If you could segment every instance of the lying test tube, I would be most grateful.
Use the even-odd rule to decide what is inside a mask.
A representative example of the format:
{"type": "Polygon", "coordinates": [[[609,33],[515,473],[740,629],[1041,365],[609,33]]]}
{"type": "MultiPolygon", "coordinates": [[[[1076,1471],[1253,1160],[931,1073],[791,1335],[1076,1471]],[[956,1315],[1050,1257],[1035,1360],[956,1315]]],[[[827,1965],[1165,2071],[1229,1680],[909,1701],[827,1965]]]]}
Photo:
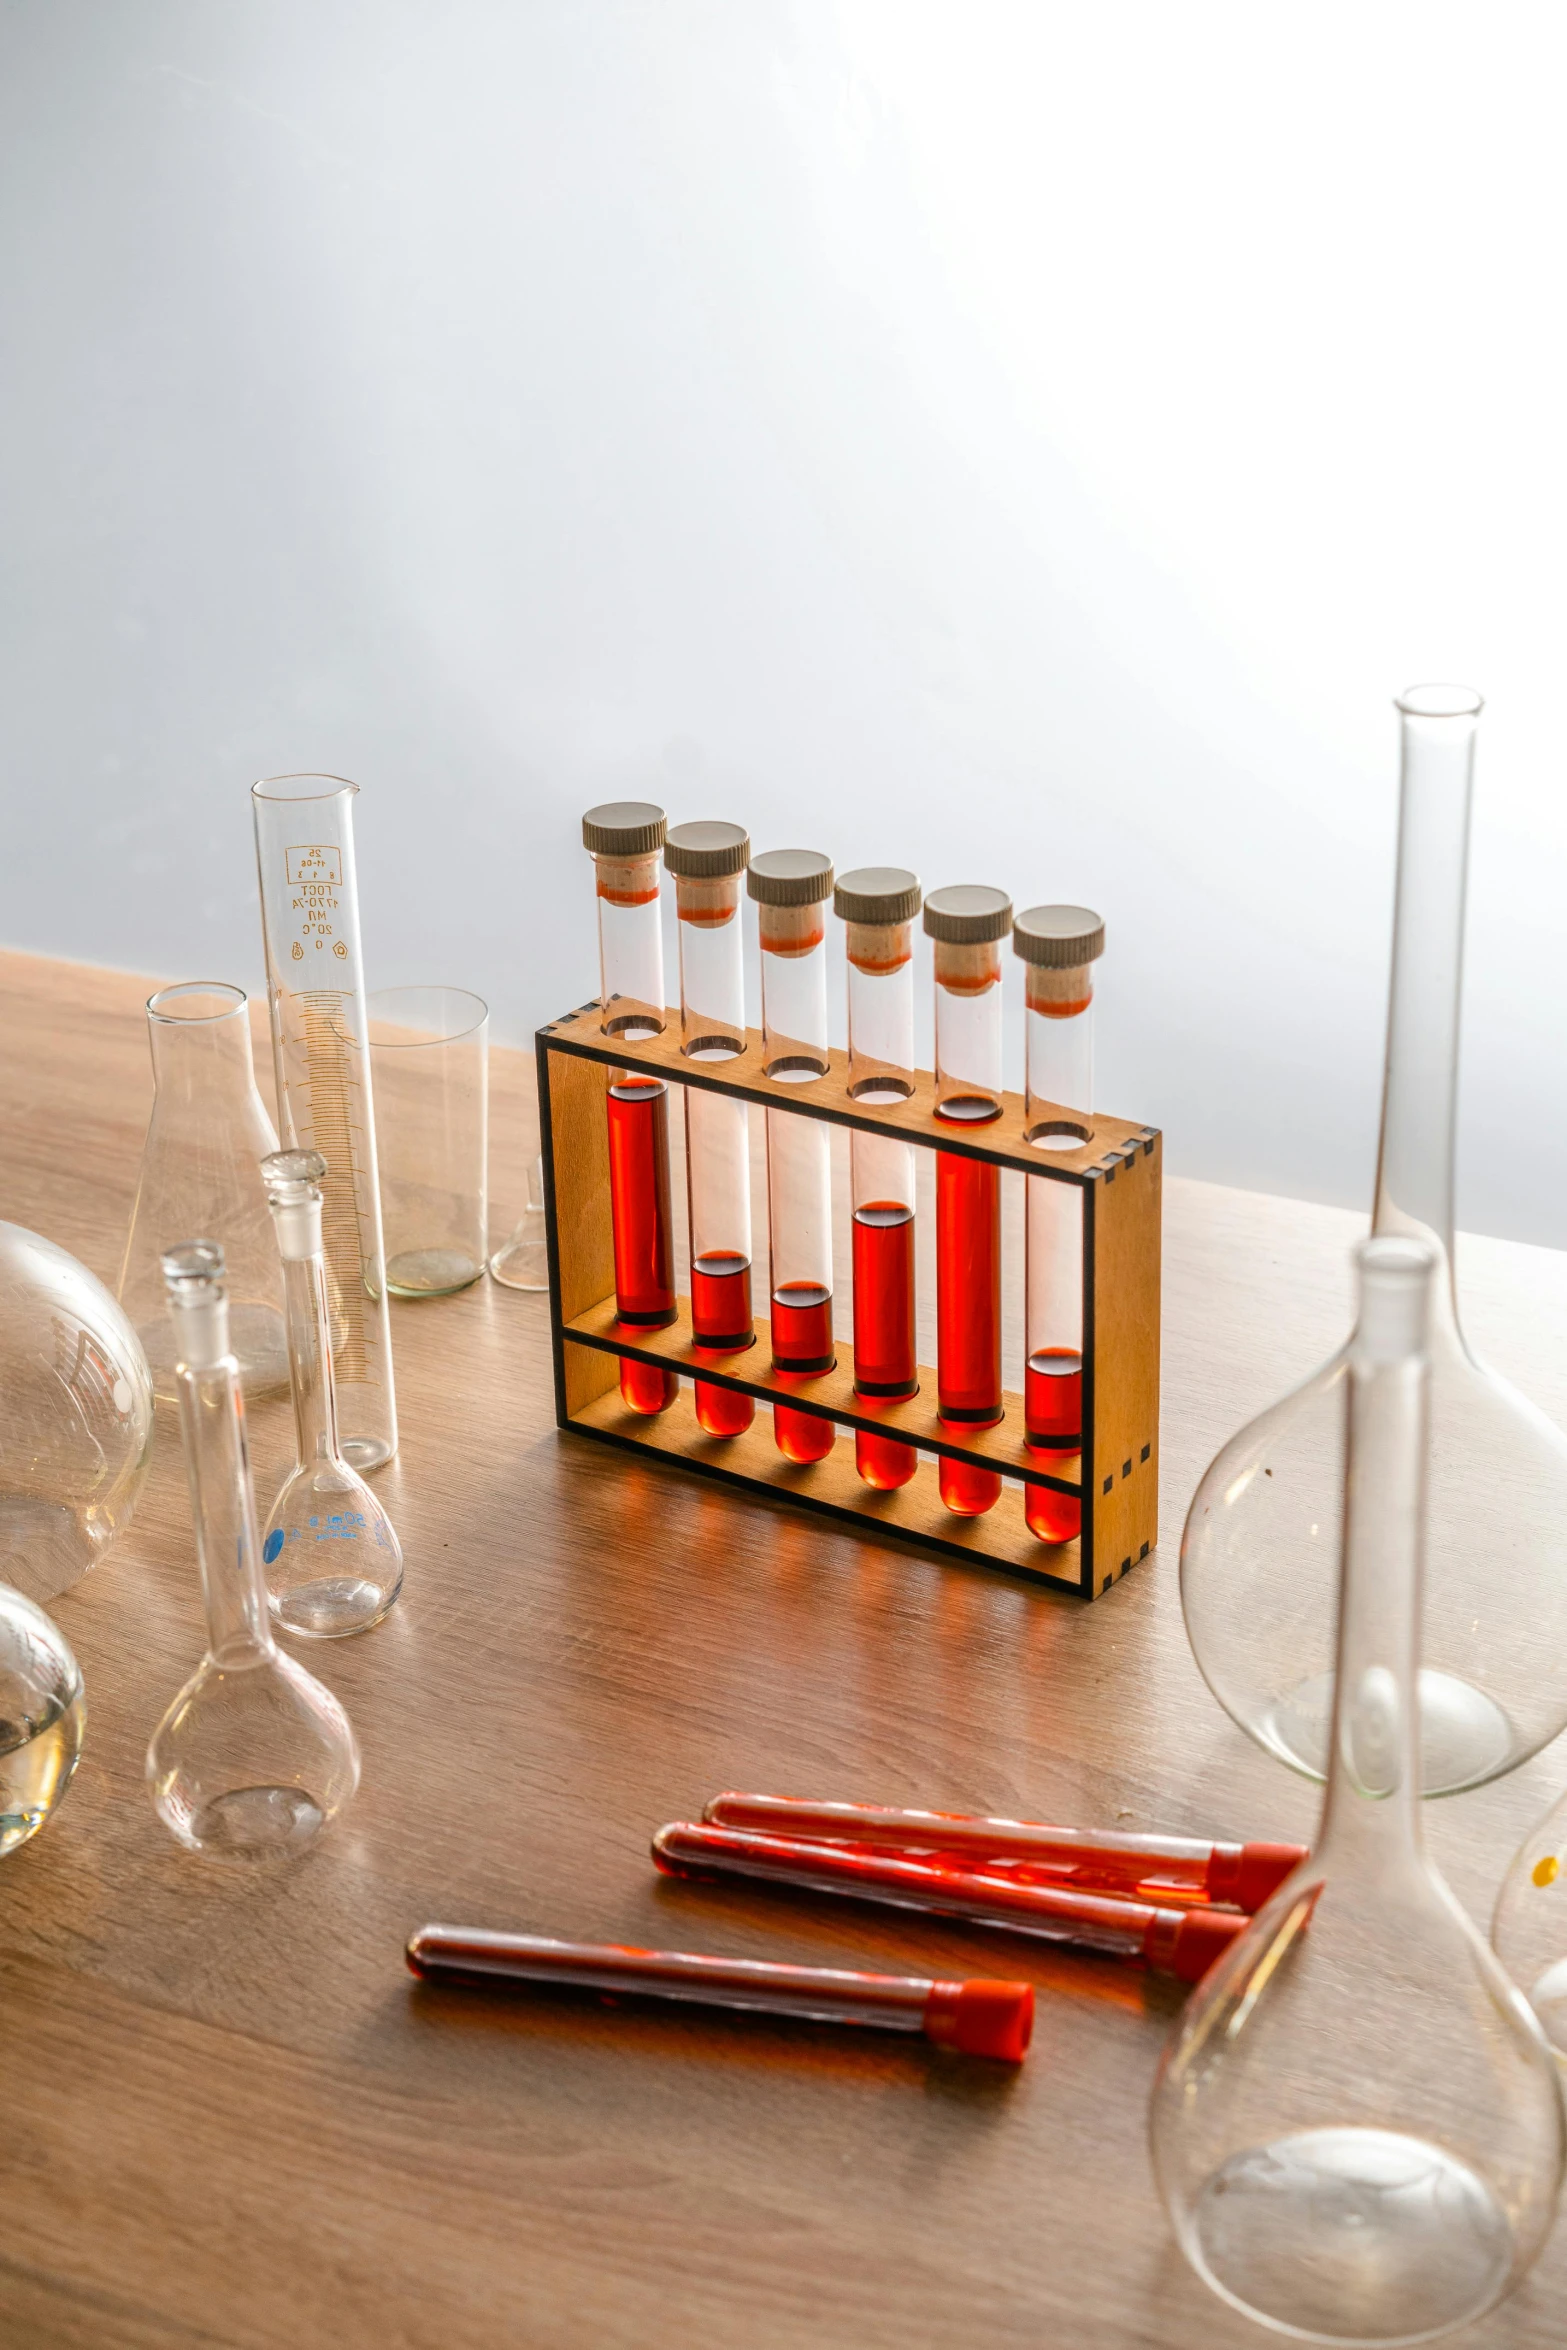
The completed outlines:
{"type": "Polygon", "coordinates": [[[998,1869],[1072,1886],[1165,1903],[1228,1905],[1254,1913],[1309,1854],[1303,1845],[1274,1842],[1212,1842],[1195,1838],[1074,1829],[1008,1819],[727,1791],[712,1800],[703,1810],[706,1823],[799,1840],[824,1839],[876,1850],[955,1856],[968,1868],[998,1869]]]}
{"type": "Polygon", "coordinates": [[[411,1936],[406,1953],[409,1969],[423,1981],[458,1984],[497,1980],[618,1996],[640,1996],[917,2034],[956,2052],[1020,2062],[1029,2046],[1034,2014],[1034,1989],[1027,1983],[981,1979],[950,1981],[558,1940],[546,1937],[430,1923],[411,1936]]]}
{"type": "Polygon", "coordinates": [[[667,1873],[693,1877],[744,1878],[963,1919],[1134,1963],[1195,1983],[1248,1924],[1244,1915],[1205,1907],[1179,1908],[1015,1878],[1004,1873],[895,1858],[865,1849],[787,1839],[692,1823],[673,1823],[658,1830],[651,1845],[655,1864],[667,1873]]]}

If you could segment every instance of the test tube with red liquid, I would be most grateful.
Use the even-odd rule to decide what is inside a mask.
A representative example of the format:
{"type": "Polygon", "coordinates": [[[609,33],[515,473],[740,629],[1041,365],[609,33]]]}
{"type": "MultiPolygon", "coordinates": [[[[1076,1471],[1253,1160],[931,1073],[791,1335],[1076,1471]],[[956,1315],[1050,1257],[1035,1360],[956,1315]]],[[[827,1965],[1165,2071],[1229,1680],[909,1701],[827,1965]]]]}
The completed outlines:
{"type": "MultiPolygon", "coordinates": [[[[583,839],[595,862],[601,975],[600,1032],[633,1045],[658,1036],[665,1027],[659,857],[667,829],[664,811],[646,802],[600,804],[583,818],[583,839]]],[[[662,1080],[632,1071],[611,1069],[607,1105],[613,1247],[618,1321],[630,1335],[676,1321],[668,1145],[668,1088],[662,1080]]],[[[651,1416],[675,1402],[679,1379],[673,1370],[621,1357],[620,1391],[627,1408],[651,1416]]]]}
{"type": "MultiPolygon", "coordinates": [[[[915,1323],[915,1147],[892,1136],[855,1131],[851,1141],[855,1393],[869,1400],[907,1398],[918,1392],[915,1323]]],[[[868,1108],[884,1108],[909,1099],[914,1083],[913,923],[923,902],[917,876],[903,869],[864,868],[844,876],[835,884],[834,909],[846,924],[850,1098],[868,1108]]],[[[918,1460],[914,1446],[861,1429],[856,1432],[856,1468],[864,1483],[881,1491],[901,1487],[913,1477],[918,1460]]]]}
{"type": "MultiPolygon", "coordinates": [[[[700,1353],[721,1356],[742,1352],[754,1344],[751,1287],[752,1246],[748,1112],[745,1102],[691,1086],[685,1092],[693,1347],[700,1353]]],[[[746,1044],[740,892],[750,845],[744,828],[727,822],[701,821],[675,827],[666,837],[663,860],[674,877],[678,918],[683,1056],[699,1066],[722,1063],[740,1055],[746,1044]]],[[[752,1425],[755,1406],[750,1396],[698,1377],[693,1394],[698,1422],[711,1437],[732,1438],[752,1425]]]]}
{"type": "MultiPolygon", "coordinates": [[[[1002,1420],[1000,1171],[996,1166],[939,1149],[936,1173],[938,1357],[938,1414],[953,1436],[1002,1420]]],[[[933,892],[924,902],[924,928],[933,941],[935,997],[936,1118],[956,1128],[979,1128],[1000,1116],[1002,1108],[1002,942],[1012,930],[1012,903],[1001,890],[968,884],[933,892]]],[[[940,1499],[953,1514],[973,1517],[991,1509],[1000,1497],[1001,1475],[942,1456],[939,1468],[940,1499]]]]}
{"type": "MultiPolygon", "coordinates": [[[[1027,1134],[1036,1150],[1078,1150],[1086,1138],[1093,1087],[1092,965],[1105,950],[1102,918],[1086,908],[1048,905],[1018,915],[1012,939],[1026,975],[1027,1134]]],[[[1082,1434],[1083,1266],[1082,1190],[1075,1185],[1032,1176],[1026,1183],[1026,1325],[1025,1432],[1027,1447],[1047,1463],[1080,1453],[1082,1434]]],[[[1081,1499],[1031,1482],[1024,1487],[1027,1524],[1040,1540],[1054,1545],[1075,1539],[1081,1532],[1081,1499]]]]}
{"type": "MultiPolygon", "coordinates": [[[[810,1377],[833,1369],[830,1132],[824,1120],[769,1108],[766,1118],[773,1369],[782,1376],[810,1377]]],[[[825,909],[834,887],[831,860],[815,852],[786,849],[751,860],[747,888],[758,909],[765,1065],[768,1079],[781,1085],[808,1084],[828,1072],[825,909]]],[[[827,1417],[774,1404],[774,1434],[779,1449],[789,1460],[807,1464],[829,1456],[835,1439],[834,1424],[827,1417]]]]}

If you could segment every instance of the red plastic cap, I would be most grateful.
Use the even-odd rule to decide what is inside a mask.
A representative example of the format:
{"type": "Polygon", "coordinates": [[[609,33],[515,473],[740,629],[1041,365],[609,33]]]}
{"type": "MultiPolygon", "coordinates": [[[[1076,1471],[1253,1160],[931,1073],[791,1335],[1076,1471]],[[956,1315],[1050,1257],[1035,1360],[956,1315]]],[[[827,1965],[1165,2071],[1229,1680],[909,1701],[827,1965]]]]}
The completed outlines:
{"type": "Polygon", "coordinates": [[[1168,1964],[1168,1970],[1182,1982],[1196,1983],[1246,1928],[1249,1921],[1245,1916],[1211,1909],[1196,1909],[1182,1916],[1168,1964]]]}
{"type": "Polygon", "coordinates": [[[1242,1849],[1235,1890],[1231,1898],[1246,1912],[1256,1912],[1300,1864],[1309,1857],[1308,1847],[1284,1843],[1249,1842],[1242,1849]]]}
{"type": "Polygon", "coordinates": [[[964,1982],[934,1982],[924,2010],[923,2030],[934,2044],[963,2053],[1021,2063],[1031,2042],[1035,2005],[1034,1986],[1023,1982],[977,1979],[964,1982]]]}

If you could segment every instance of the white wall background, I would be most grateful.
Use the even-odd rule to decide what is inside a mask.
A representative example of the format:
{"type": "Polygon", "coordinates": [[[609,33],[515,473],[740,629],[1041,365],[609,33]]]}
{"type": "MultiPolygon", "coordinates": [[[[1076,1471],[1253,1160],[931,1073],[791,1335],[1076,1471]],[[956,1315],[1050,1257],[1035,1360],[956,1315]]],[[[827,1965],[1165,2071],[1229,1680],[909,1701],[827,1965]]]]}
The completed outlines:
{"type": "Polygon", "coordinates": [[[1485,690],[1471,912],[1460,1216],[1475,1228],[1567,1243],[1564,365],[1564,17],[1551,6],[942,0],[8,0],[0,10],[0,942],[178,976],[260,977],[247,782],[305,766],[358,779],[364,928],[372,983],[447,979],[487,993],[505,1038],[594,990],[592,909],[576,821],[588,802],[626,793],[748,822],[757,848],[800,844],[1104,910],[1100,1106],[1163,1123],[1179,1170],[1359,1203],[1371,1180],[1391,883],[1398,686],[1455,674],[1485,690]]]}

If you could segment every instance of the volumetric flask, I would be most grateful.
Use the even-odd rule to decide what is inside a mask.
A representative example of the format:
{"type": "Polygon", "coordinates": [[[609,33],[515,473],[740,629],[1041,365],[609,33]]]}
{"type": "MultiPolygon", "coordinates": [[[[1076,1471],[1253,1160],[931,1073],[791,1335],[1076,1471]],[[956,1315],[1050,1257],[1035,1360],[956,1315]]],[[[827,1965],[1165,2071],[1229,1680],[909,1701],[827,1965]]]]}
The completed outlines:
{"type": "MultiPolygon", "coordinates": [[[[890,1135],[854,1132],[851,1137],[854,1370],[856,1395],[871,1402],[911,1397],[918,1391],[915,1321],[915,1147],[890,1135]]],[[[870,1111],[910,1099],[914,1083],[913,923],[923,902],[918,877],[902,868],[862,868],[838,879],[833,906],[845,924],[850,1096],[870,1111]]],[[[857,1429],[855,1440],[857,1474],[873,1489],[894,1490],[912,1480],[918,1463],[915,1448],[891,1437],[857,1429]]]]}
{"type": "MultiPolygon", "coordinates": [[[[822,1120],[769,1108],[766,1129],[773,1369],[783,1375],[817,1376],[835,1367],[832,1314],[831,1176],[830,1129],[822,1120]]],[[[747,889],[758,907],[764,1050],[767,1077],[776,1084],[806,1085],[828,1072],[825,904],[834,892],[831,860],[816,852],[786,850],[752,860],[747,889]]],[[[775,1404],[774,1441],[787,1458],[803,1465],[827,1457],[835,1441],[834,1423],[826,1417],[775,1404]]]]}
{"type": "MultiPolygon", "coordinates": [[[[702,1352],[727,1357],[754,1345],[751,1284],[752,1247],[748,1110],[745,1102],[695,1087],[685,1087],[693,1345],[702,1352]]],[[[738,1056],[746,1041],[739,883],[749,857],[749,838],[741,826],[709,820],[676,827],[665,839],[665,864],[675,877],[680,956],[683,1055],[698,1065],[722,1063],[738,1056]]],[[[726,1439],[742,1433],[754,1421],[754,1400],[734,1390],[697,1378],[694,1403],[699,1423],[709,1435],[726,1439]]]]}
{"type": "MultiPolygon", "coordinates": [[[[937,1156],[938,1413],[957,1435],[1003,1419],[1001,1372],[1001,1208],[999,1170],[993,1165],[940,1149],[937,1156]]],[[[1012,903],[1001,890],[964,884],[933,893],[924,902],[924,928],[934,943],[936,1078],[935,1117],[957,1128],[985,1125],[1002,1114],[1002,945],[1012,928],[1012,903]]],[[[980,1515],[993,1507],[1001,1493],[1000,1475],[942,1456],[939,1471],[941,1499],[954,1515],[980,1515]]]]}
{"type": "Polygon", "coordinates": [[[277,1147],[277,1138],[256,1087],[247,996],[238,986],[198,980],[159,989],[146,1003],[155,1093],[117,1294],[146,1352],[159,1398],[174,1401],[173,1344],[160,1257],[173,1236],[198,1230],[222,1244],[229,1269],[231,1339],[246,1396],[252,1402],[287,1391],[288,1365],[277,1259],[259,1161],[277,1147]]]}
{"type": "MultiPolygon", "coordinates": [[[[1013,949],[1024,962],[1026,983],[1027,1132],[1031,1147],[1042,1152],[1079,1149],[1087,1137],[1093,1085],[1093,963],[1104,949],[1104,925],[1097,915],[1082,907],[1048,906],[1029,910],[1015,919],[1013,949]]],[[[1081,1450],[1083,1322],[1083,1193],[1077,1185],[1031,1176],[1026,1188],[1025,1440],[1031,1451],[1060,1458],[1081,1450]]],[[[1029,1529],[1043,1542],[1061,1544],[1081,1534],[1081,1499],[1029,1482],[1024,1491],[1029,1529]]]]}
{"type": "Polygon", "coordinates": [[[1446,1265],[1424,1240],[1383,1237],[1359,1249],[1360,1313],[1339,1402],[1347,1411],[1334,1705],[1325,1797],[1316,1845],[1194,1991],[1169,2045],[1151,2101],[1151,2139],[1157,2182],[1186,2257],[1215,2292],[1250,2316],[1296,2338],[1359,2345],[1420,2343],[1478,2318],[1517,2284],[1540,2250],[1555,2216],[1563,2164],[1563,2112],[1554,2063],[1535,2019],[1425,1855],[1419,1802],[1421,1579],[1427,1473],[1430,1307],[1446,1265]]]}
{"type": "MultiPolygon", "coordinates": [[[[633,1044],[660,1035],[665,1027],[659,857],[667,827],[663,811],[646,802],[603,803],[583,816],[583,843],[594,858],[601,978],[600,1031],[633,1044]]],[[[613,1251],[618,1320],[630,1334],[669,1326],[677,1319],[668,1143],[668,1086],[663,1080],[612,1068],[606,1095],[613,1251]]],[[[619,1366],[620,1397],[629,1409],[651,1417],[672,1406],[679,1390],[675,1371],[622,1356],[619,1366]]]]}
{"type": "MultiPolygon", "coordinates": [[[[1381,1134],[1372,1230],[1425,1237],[1443,1258],[1431,1336],[1432,1479],[1421,1714],[1423,1791],[1436,1796],[1480,1784],[1516,1767],[1567,1726],[1567,1440],[1537,1408],[1472,1356],[1459,1324],[1452,1280],[1454,1126],[1472,765],[1481,698],[1465,687],[1419,686],[1401,696],[1401,780],[1397,882],[1381,1134]]],[[[1188,1511],[1181,1552],[1182,1600],[1194,1656],[1216,1698],[1258,1744],[1307,1775],[1325,1772],[1332,1701],[1333,1523],[1341,1473],[1342,1402],[1348,1359],[1342,1351],[1291,1394],[1239,1430],[1211,1462],[1188,1511]]]]}
{"type": "Polygon", "coordinates": [[[396,1298],[446,1296],[472,1285],[484,1272],[488,1230],[487,1187],[488,1117],[487,1005],[475,994],[452,987],[402,987],[374,991],[366,1000],[377,1109],[378,1149],[387,1285],[396,1298]]]}
{"type": "Polygon", "coordinates": [[[317,1150],[326,1161],[324,1238],[344,1456],[360,1472],[376,1468],[396,1453],[397,1428],[352,829],[355,784],[331,777],[303,775],[266,779],[252,791],[279,1114],[285,1147],[317,1150]]]}

